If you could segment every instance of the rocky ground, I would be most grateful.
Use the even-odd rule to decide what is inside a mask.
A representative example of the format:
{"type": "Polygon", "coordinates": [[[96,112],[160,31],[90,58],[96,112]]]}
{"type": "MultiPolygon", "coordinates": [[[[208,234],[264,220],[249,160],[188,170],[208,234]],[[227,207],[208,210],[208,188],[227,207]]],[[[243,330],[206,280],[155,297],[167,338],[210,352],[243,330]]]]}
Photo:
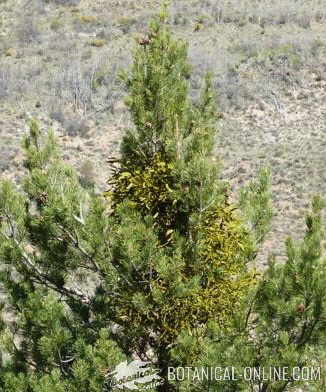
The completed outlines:
{"type": "MultiPolygon", "coordinates": [[[[259,257],[259,264],[264,265],[270,252],[284,258],[284,239],[289,235],[299,238],[304,230],[304,214],[315,192],[325,196],[326,184],[325,158],[326,142],[325,118],[326,98],[326,47],[325,10],[318,0],[277,2],[267,9],[263,7],[264,2],[254,3],[221,1],[217,7],[214,1],[179,1],[171,2],[171,27],[177,36],[189,41],[189,59],[193,66],[191,93],[194,98],[198,93],[204,71],[213,71],[219,102],[220,117],[216,153],[223,163],[222,177],[230,180],[236,196],[240,187],[255,177],[260,167],[271,167],[275,213],[271,232],[259,257]]],[[[109,170],[106,158],[118,153],[120,140],[125,129],[132,125],[123,102],[123,89],[117,77],[120,68],[126,68],[130,63],[134,39],[144,34],[148,20],[157,9],[158,1],[111,1],[110,6],[104,1],[52,0],[1,0],[0,8],[0,175],[14,179],[18,185],[23,172],[20,143],[26,128],[26,121],[32,116],[38,119],[44,132],[51,127],[58,137],[65,159],[77,168],[83,181],[94,182],[100,191],[105,189],[109,170]]]]}

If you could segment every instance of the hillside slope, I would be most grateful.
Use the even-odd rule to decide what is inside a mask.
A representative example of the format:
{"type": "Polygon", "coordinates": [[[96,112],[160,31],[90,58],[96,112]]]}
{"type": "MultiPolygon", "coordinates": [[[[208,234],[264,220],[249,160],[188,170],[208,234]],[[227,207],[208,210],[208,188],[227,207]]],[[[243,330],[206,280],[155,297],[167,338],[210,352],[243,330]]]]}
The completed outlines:
{"type": "MultiPolygon", "coordinates": [[[[267,0],[257,1],[234,0],[217,2],[212,0],[203,1],[175,0],[171,6],[171,26],[177,35],[189,41],[190,60],[194,68],[194,75],[191,81],[192,95],[196,96],[201,86],[200,81],[206,70],[212,70],[219,99],[220,114],[216,153],[223,163],[222,177],[230,179],[236,192],[239,187],[255,176],[261,166],[270,166],[273,174],[273,190],[276,212],[272,232],[259,259],[264,264],[268,252],[284,254],[283,239],[289,234],[300,235],[305,210],[314,192],[326,193],[326,165],[325,161],[326,139],[325,120],[326,98],[326,11],[321,0],[277,0],[271,5],[267,0]]],[[[66,159],[77,167],[85,184],[96,183],[101,191],[110,172],[104,161],[110,154],[117,154],[122,133],[125,128],[132,126],[123,102],[124,93],[117,77],[120,68],[126,68],[130,63],[134,40],[145,33],[148,20],[158,9],[160,1],[42,0],[0,0],[0,174],[19,180],[23,170],[20,143],[28,118],[35,115],[40,121],[44,130],[51,126],[59,136],[66,159]]]]}

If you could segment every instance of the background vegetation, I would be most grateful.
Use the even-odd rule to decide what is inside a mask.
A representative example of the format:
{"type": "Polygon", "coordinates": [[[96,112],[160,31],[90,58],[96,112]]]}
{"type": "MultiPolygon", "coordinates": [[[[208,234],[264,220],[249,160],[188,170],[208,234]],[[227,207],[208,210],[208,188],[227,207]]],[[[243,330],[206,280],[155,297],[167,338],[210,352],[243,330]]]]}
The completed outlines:
{"type": "MultiPolygon", "coordinates": [[[[302,237],[304,224],[294,225],[294,220],[303,222],[304,210],[316,191],[325,192],[324,150],[325,136],[323,116],[325,61],[324,31],[325,13],[322,2],[274,2],[271,6],[261,2],[223,2],[199,1],[187,2],[179,0],[172,3],[170,25],[177,37],[186,38],[190,43],[189,52],[194,71],[191,75],[191,99],[198,99],[203,75],[208,70],[213,72],[213,89],[218,95],[218,114],[220,131],[215,152],[216,156],[225,165],[220,177],[228,179],[234,189],[255,175],[261,166],[271,166],[273,183],[272,192],[278,214],[273,221],[273,227],[264,250],[257,257],[257,267],[263,267],[271,250],[289,262],[284,276],[308,273],[299,261],[310,259],[319,264],[319,254],[314,254],[320,230],[318,225],[320,210],[316,200],[312,216],[307,221],[307,230],[301,251],[293,252],[289,241],[286,255],[283,238],[290,232],[297,238],[302,237]]],[[[123,129],[132,126],[131,118],[123,101],[123,86],[116,76],[120,67],[130,64],[133,38],[143,36],[155,2],[115,1],[108,10],[101,2],[71,1],[40,1],[16,2],[14,6],[8,0],[1,2],[0,94],[1,98],[1,143],[3,176],[19,180],[24,170],[18,147],[26,120],[31,114],[39,117],[46,128],[51,123],[61,140],[65,153],[64,158],[78,168],[79,179],[71,172],[75,182],[90,190],[103,191],[108,172],[103,169],[103,160],[113,152],[117,152],[123,129]]],[[[302,302],[300,296],[286,303],[273,304],[269,308],[295,306],[286,311],[292,314],[302,302]]],[[[302,325],[313,325],[320,310],[317,303],[302,325]]],[[[61,285],[62,276],[56,276],[54,268],[51,281],[61,285]]],[[[242,206],[253,216],[243,192],[242,206]]],[[[300,343],[300,335],[292,334],[294,344],[300,343]]],[[[282,292],[274,288],[268,294],[276,296],[282,292]]],[[[321,293],[312,291],[311,298],[319,299],[321,293]]],[[[300,285],[304,293],[315,287],[300,285]]],[[[284,344],[289,337],[282,335],[278,343],[284,344]]],[[[285,286],[299,284],[294,278],[292,283],[284,282],[285,286]]],[[[3,188],[7,198],[11,195],[10,190],[3,188]]],[[[44,346],[43,356],[52,351],[44,346]]],[[[262,312],[261,319],[273,315],[262,312]]],[[[312,358],[316,353],[309,352],[307,357],[312,358]]],[[[276,276],[283,276],[283,271],[277,271],[276,276]]],[[[265,340],[263,328],[261,342],[265,340]]],[[[42,194],[37,196],[42,204],[42,194]]],[[[280,328],[275,320],[275,330],[280,328]]],[[[271,268],[271,280],[275,276],[271,268]]],[[[29,305],[37,307],[37,301],[29,305]]]]}
{"type": "MultiPolygon", "coordinates": [[[[171,2],[171,27],[176,35],[189,41],[190,62],[194,66],[191,81],[193,97],[197,96],[203,74],[208,69],[213,72],[221,119],[215,155],[224,161],[222,176],[231,180],[235,188],[252,178],[261,166],[273,167],[273,196],[278,212],[274,220],[268,248],[279,255],[285,255],[284,241],[295,221],[302,218],[311,196],[318,190],[325,191],[325,172],[323,153],[326,144],[324,127],[325,77],[325,11],[323,1],[316,0],[300,1],[196,1],[177,0],[171,2]]],[[[6,176],[19,177],[22,172],[22,159],[18,145],[29,115],[39,115],[45,127],[52,125],[60,137],[65,156],[86,178],[92,170],[101,189],[105,189],[106,171],[101,169],[104,161],[111,152],[117,152],[124,127],[130,125],[130,119],[122,100],[124,92],[116,77],[119,70],[130,64],[133,36],[141,36],[146,29],[147,23],[159,5],[159,1],[110,1],[110,7],[101,1],[7,0],[1,2],[0,48],[1,150],[0,168],[6,176]],[[90,159],[93,168],[83,162],[90,159]]],[[[303,234],[300,230],[292,234],[298,237],[303,234]]]]}

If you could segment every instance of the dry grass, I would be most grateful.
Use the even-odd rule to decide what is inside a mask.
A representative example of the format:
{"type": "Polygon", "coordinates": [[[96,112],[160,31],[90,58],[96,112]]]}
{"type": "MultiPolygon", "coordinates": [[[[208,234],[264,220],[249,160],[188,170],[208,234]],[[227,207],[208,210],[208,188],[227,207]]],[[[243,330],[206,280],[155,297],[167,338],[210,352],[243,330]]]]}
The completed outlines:
{"type": "MultiPolygon", "coordinates": [[[[274,250],[282,256],[284,250],[281,245],[287,234],[300,232],[297,227],[302,225],[302,216],[312,194],[317,191],[326,192],[325,163],[323,155],[326,146],[324,113],[326,69],[326,11],[323,0],[256,0],[173,0],[171,8],[171,26],[177,36],[189,41],[189,55],[193,68],[191,83],[191,96],[196,97],[200,90],[203,75],[208,69],[213,72],[221,116],[217,152],[224,159],[224,175],[232,181],[235,189],[254,176],[259,167],[268,165],[272,167],[275,204],[279,212],[274,221],[274,230],[267,242],[268,250],[274,250]]],[[[0,99],[2,107],[3,133],[11,136],[12,149],[16,144],[28,113],[36,115],[46,124],[54,126],[62,139],[66,155],[78,168],[85,155],[91,154],[94,165],[101,165],[108,153],[116,153],[123,129],[131,124],[122,102],[124,93],[117,76],[119,69],[129,66],[134,38],[146,31],[148,21],[161,1],[112,0],[109,7],[99,0],[35,0],[27,5],[26,0],[0,2],[2,21],[0,40],[0,99]]],[[[101,169],[98,180],[103,190],[107,171],[101,169]]],[[[266,262],[266,251],[259,260],[266,262]]],[[[1,170],[10,171],[5,164],[1,170]]]]}

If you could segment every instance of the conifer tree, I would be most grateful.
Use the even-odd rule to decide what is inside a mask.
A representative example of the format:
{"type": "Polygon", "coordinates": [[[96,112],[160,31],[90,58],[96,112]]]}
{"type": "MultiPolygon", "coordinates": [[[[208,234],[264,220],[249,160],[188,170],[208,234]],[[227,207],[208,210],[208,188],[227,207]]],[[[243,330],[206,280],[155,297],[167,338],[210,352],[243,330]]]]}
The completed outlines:
{"type": "MultiPolygon", "coordinates": [[[[24,142],[27,174],[20,190],[7,180],[0,183],[0,279],[4,292],[0,329],[2,360],[0,372],[0,390],[7,392],[98,392],[113,389],[108,376],[121,361],[138,358],[150,362],[159,369],[164,382],[155,389],[161,391],[207,391],[207,385],[200,383],[184,384],[167,380],[167,366],[214,365],[213,357],[225,364],[249,365],[276,360],[286,364],[290,354],[321,340],[324,315],[324,297],[321,289],[324,278],[319,248],[321,233],[317,209],[307,221],[309,232],[300,251],[296,251],[289,241],[289,262],[284,266],[271,266],[261,282],[248,267],[266,233],[271,216],[268,173],[263,171],[260,177],[241,193],[239,208],[230,201],[228,184],[218,180],[218,168],[213,158],[216,121],[215,99],[210,75],[206,76],[199,102],[192,103],[188,94],[190,68],[187,62],[187,45],[173,38],[168,28],[166,8],[150,24],[148,35],[138,42],[131,71],[123,75],[128,94],[127,102],[134,124],[123,138],[120,159],[115,163],[108,190],[103,197],[82,186],[75,171],[62,161],[52,131],[44,135],[36,121],[31,121],[24,142]],[[287,338],[294,345],[288,353],[282,345],[287,338]],[[266,326],[270,324],[276,332],[270,337],[266,336],[266,326]],[[309,271],[312,281],[304,280],[309,271]]],[[[246,390],[243,384],[228,383],[223,390],[246,390]]],[[[210,390],[221,390],[221,384],[212,385],[210,390]]],[[[300,357],[293,355],[293,362],[300,357]]]]}
{"type": "MultiPolygon", "coordinates": [[[[142,356],[148,351],[154,351],[157,364],[166,378],[167,366],[172,366],[171,349],[177,344],[187,346],[189,361],[197,357],[201,349],[200,342],[205,333],[207,322],[214,320],[226,327],[229,319],[237,310],[240,300],[254,283],[254,273],[247,270],[247,263],[255,256],[254,235],[249,232],[235,205],[230,204],[227,184],[218,180],[218,167],[212,158],[216,131],[216,104],[210,74],[206,75],[201,96],[198,102],[193,103],[189,98],[189,87],[190,67],[187,61],[187,44],[173,38],[167,24],[167,14],[164,7],[159,16],[152,21],[147,37],[140,40],[134,55],[134,62],[130,73],[122,74],[128,93],[127,102],[135,127],[127,131],[122,141],[121,154],[109,183],[110,188],[106,195],[112,209],[112,214],[123,224],[120,213],[125,208],[143,222],[147,222],[147,236],[155,246],[146,256],[141,252],[143,262],[136,265],[128,280],[132,283],[138,277],[144,286],[137,285],[137,302],[120,302],[119,307],[124,314],[128,314],[128,321],[140,326],[140,334],[143,347],[134,346],[142,356]],[[196,344],[188,344],[191,335],[196,340],[196,344]]],[[[128,293],[128,298],[135,298],[135,288],[125,285],[123,292],[128,293]]],[[[128,236],[130,236],[130,226],[137,227],[137,221],[128,222],[128,236]]],[[[127,264],[132,264],[136,254],[129,254],[127,264]]],[[[161,390],[170,390],[171,386],[165,383],[161,390]]],[[[138,248],[134,242],[129,248],[138,248]]]]}
{"type": "Polygon", "coordinates": [[[112,338],[110,327],[114,321],[105,321],[106,314],[95,316],[96,303],[93,290],[88,288],[92,278],[96,278],[96,286],[109,277],[106,242],[109,237],[110,226],[105,217],[105,208],[99,199],[88,193],[80,186],[77,175],[74,170],[63,162],[58,153],[52,131],[46,136],[41,134],[38,124],[33,120],[30,124],[30,131],[24,141],[26,157],[25,165],[28,171],[22,191],[18,191],[10,181],[2,181],[0,187],[0,210],[1,222],[0,232],[1,286],[4,291],[2,302],[1,343],[2,360],[0,374],[0,390],[8,392],[53,391],[102,391],[105,380],[105,371],[124,359],[124,355],[112,338]]]}
{"type": "MultiPolygon", "coordinates": [[[[325,203],[318,197],[314,197],[312,204],[311,211],[306,218],[306,233],[301,243],[295,244],[291,238],[286,240],[287,258],[285,263],[276,263],[275,258],[270,258],[268,267],[257,287],[246,299],[242,308],[234,319],[233,327],[227,332],[214,323],[210,325],[206,340],[206,347],[193,366],[228,368],[235,367],[235,379],[213,380],[201,382],[183,382],[178,390],[209,391],[237,391],[280,392],[294,390],[299,387],[306,391],[321,391],[325,385],[325,370],[322,364],[325,356],[326,330],[326,294],[324,289],[326,278],[326,260],[322,248],[325,237],[322,225],[322,209],[325,203]]],[[[179,350],[174,353],[179,357],[186,354],[179,350]]]]}
{"type": "Polygon", "coordinates": [[[252,238],[235,206],[229,203],[227,185],[217,180],[217,167],[212,158],[216,121],[211,78],[207,76],[200,100],[194,105],[188,98],[190,68],[186,61],[187,47],[183,42],[173,39],[166,22],[166,9],[151,24],[148,36],[138,44],[131,73],[124,76],[129,94],[129,107],[136,128],[127,132],[122,142],[121,157],[110,181],[111,187],[105,199],[82,187],[74,170],[62,161],[52,133],[43,135],[36,121],[30,122],[30,131],[24,140],[27,174],[20,192],[9,182],[3,181],[0,188],[1,242],[0,251],[2,284],[5,290],[4,313],[11,316],[1,324],[4,357],[0,378],[0,387],[5,391],[98,391],[103,389],[105,374],[124,358],[138,358],[150,361],[160,369],[164,382],[158,389],[166,391],[177,388],[167,381],[167,366],[179,363],[171,357],[172,349],[179,345],[189,353],[189,360],[198,356],[208,321],[213,320],[226,326],[254,279],[246,266],[253,254],[252,238]]]}

